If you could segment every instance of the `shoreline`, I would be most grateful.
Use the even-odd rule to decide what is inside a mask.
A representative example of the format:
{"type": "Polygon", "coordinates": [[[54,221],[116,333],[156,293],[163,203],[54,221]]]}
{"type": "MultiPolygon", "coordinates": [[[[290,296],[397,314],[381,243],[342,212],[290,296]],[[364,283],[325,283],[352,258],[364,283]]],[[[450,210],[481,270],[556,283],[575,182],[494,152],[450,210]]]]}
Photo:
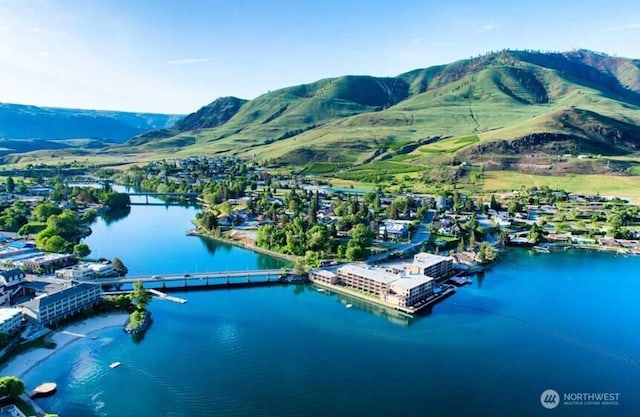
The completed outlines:
{"type": "Polygon", "coordinates": [[[124,326],[128,315],[121,313],[109,313],[104,315],[95,316],[52,332],[48,339],[56,343],[56,347],[52,349],[40,348],[34,348],[19,354],[8,361],[0,367],[0,375],[8,375],[15,376],[22,379],[27,375],[36,367],[51,357],[73,344],[74,342],[87,337],[99,331],[111,328],[124,326]]]}
{"type": "Polygon", "coordinates": [[[192,230],[187,231],[187,234],[191,236],[196,236],[203,237],[225,243],[258,253],[277,258],[294,263],[296,259],[296,256],[281,253],[261,248],[253,244],[249,244],[241,240],[237,240],[222,236],[216,236],[212,234],[205,233],[196,228],[192,230]]]}

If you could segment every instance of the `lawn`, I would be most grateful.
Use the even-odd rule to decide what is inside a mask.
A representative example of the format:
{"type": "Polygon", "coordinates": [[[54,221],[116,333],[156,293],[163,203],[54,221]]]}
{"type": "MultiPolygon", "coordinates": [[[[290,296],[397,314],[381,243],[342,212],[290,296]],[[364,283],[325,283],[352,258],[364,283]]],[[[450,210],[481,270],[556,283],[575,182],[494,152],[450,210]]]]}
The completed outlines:
{"type": "Polygon", "coordinates": [[[632,199],[635,203],[640,203],[640,176],[586,175],[546,176],[519,173],[510,171],[491,171],[485,172],[483,188],[486,191],[506,191],[519,189],[523,186],[528,188],[535,186],[548,186],[553,189],[563,189],[567,191],[590,194],[599,194],[607,196],[615,196],[632,199]]]}

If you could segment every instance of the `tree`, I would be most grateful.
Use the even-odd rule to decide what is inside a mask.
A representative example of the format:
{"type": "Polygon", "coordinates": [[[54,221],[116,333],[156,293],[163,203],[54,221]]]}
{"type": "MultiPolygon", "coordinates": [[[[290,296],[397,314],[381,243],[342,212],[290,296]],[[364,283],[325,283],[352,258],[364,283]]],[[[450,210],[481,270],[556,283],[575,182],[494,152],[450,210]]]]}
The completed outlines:
{"type": "Polygon", "coordinates": [[[542,242],[544,239],[541,228],[535,223],[534,222],[529,232],[527,237],[529,241],[535,244],[542,242]]]}
{"type": "Polygon", "coordinates": [[[16,377],[12,376],[7,376],[0,378],[0,398],[7,397],[12,398],[16,398],[20,396],[24,391],[24,385],[23,381],[16,377]]]}
{"type": "Polygon", "coordinates": [[[6,181],[6,189],[9,194],[13,193],[15,189],[15,184],[14,179],[10,176],[9,176],[6,181]]]}
{"type": "Polygon", "coordinates": [[[126,193],[111,192],[107,196],[104,202],[104,204],[113,209],[122,209],[130,206],[130,196],[126,193]]]}
{"type": "Polygon", "coordinates": [[[150,301],[151,301],[152,297],[151,293],[145,289],[143,283],[140,281],[135,281],[133,287],[133,296],[135,305],[138,310],[145,310],[150,301]]]}
{"type": "Polygon", "coordinates": [[[83,258],[87,257],[91,252],[91,250],[88,245],[83,243],[80,243],[73,246],[73,254],[77,255],[78,257],[83,258]]]}
{"type": "Polygon", "coordinates": [[[293,271],[294,275],[302,275],[306,272],[306,268],[305,261],[302,257],[297,257],[294,263],[293,271]]]}
{"type": "Polygon", "coordinates": [[[491,245],[486,242],[481,242],[479,250],[476,256],[476,260],[481,264],[487,264],[492,262],[496,259],[497,255],[494,249],[491,245]]]}
{"type": "Polygon", "coordinates": [[[128,273],[128,269],[121,260],[117,257],[115,257],[112,261],[112,265],[113,269],[118,275],[123,276],[127,274],[128,273]]]}
{"type": "Polygon", "coordinates": [[[61,253],[65,253],[69,251],[70,244],[64,238],[59,235],[54,235],[44,241],[44,250],[47,252],[61,253]]]}

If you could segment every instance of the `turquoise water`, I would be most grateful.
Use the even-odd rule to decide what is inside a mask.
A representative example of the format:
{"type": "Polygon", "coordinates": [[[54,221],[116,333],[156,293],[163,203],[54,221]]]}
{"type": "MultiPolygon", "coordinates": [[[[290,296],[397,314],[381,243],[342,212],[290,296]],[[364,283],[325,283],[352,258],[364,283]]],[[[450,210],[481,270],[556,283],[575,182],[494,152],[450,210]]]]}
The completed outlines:
{"type": "MultiPolygon", "coordinates": [[[[640,339],[637,334],[640,305],[637,294],[640,289],[640,258],[581,252],[541,255],[520,251],[511,253],[484,276],[435,307],[431,314],[413,320],[306,286],[273,287],[184,293],[187,304],[154,301],[151,306],[155,321],[143,340],[137,344],[119,328],[100,331],[96,340],[82,339],[38,367],[25,378],[29,388],[43,381],[57,381],[60,391],[52,398],[37,400],[47,410],[68,417],[103,416],[416,416],[634,416],[640,408],[640,339]],[[540,405],[540,394],[548,388],[561,392],[620,392],[619,406],[565,406],[548,411],[540,405]],[[115,370],[107,366],[115,360],[124,364],[115,370]]],[[[235,248],[217,247],[213,251],[199,239],[184,237],[182,221],[189,219],[188,214],[172,208],[155,220],[152,210],[165,208],[135,207],[128,218],[94,230],[92,248],[107,257],[117,250],[130,268],[144,272],[183,271],[196,263],[204,268],[258,268],[262,262],[257,255],[235,248]],[[137,228],[159,231],[147,242],[130,234],[137,228]]]]}

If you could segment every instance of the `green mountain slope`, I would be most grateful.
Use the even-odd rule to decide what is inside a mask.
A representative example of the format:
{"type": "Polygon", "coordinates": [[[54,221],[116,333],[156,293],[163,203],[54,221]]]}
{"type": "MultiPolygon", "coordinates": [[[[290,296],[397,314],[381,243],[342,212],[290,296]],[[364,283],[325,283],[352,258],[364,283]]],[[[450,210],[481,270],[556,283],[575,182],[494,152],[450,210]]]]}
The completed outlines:
{"type": "Polygon", "coordinates": [[[483,160],[485,154],[495,158],[503,154],[512,156],[522,152],[540,152],[551,155],[570,152],[615,155],[637,152],[640,142],[640,61],[583,51],[564,53],[546,53],[527,51],[504,51],[471,59],[405,73],[393,78],[351,76],[322,80],[315,83],[273,91],[241,105],[233,117],[215,127],[189,131],[147,142],[137,150],[170,149],[178,154],[221,153],[252,157],[280,164],[306,165],[311,162],[329,162],[339,164],[356,164],[393,158],[416,165],[425,165],[460,159],[483,160]]]}

